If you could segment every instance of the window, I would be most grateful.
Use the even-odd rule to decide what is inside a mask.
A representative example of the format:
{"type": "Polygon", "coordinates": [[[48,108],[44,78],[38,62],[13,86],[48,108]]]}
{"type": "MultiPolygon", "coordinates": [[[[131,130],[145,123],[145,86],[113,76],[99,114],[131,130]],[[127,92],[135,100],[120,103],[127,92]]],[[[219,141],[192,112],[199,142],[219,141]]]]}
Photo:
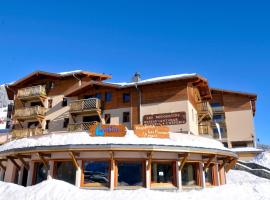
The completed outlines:
{"type": "Polygon", "coordinates": [[[117,182],[117,186],[143,186],[143,167],[142,162],[136,162],[120,161],[122,162],[117,162],[117,168],[118,176],[117,174],[118,179],[117,182]]]}
{"type": "Polygon", "coordinates": [[[130,94],[128,93],[124,93],[123,96],[123,102],[126,103],[130,102],[130,94]]]}
{"type": "Polygon", "coordinates": [[[131,122],[130,121],[130,113],[128,112],[123,112],[123,123],[131,122]]]}
{"type": "Polygon", "coordinates": [[[84,116],[83,118],[83,122],[92,122],[97,121],[95,122],[100,122],[100,119],[98,115],[94,115],[90,116],[84,116]]]}
{"type": "Polygon", "coordinates": [[[102,94],[100,93],[96,93],[95,97],[101,100],[102,98],[102,94]]]}
{"type": "Polygon", "coordinates": [[[154,162],[152,163],[151,172],[151,180],[152,184],[167,183],[174,185],[174,181],[175,179],[173,176],[174,165],[173,162],[154,162]]]}
{"type": "Polygon", "coordinates": [[[50,120],[46,120],[46,124],[45,129],[49,129],[50,120]]]}
{"type": "Polygon", "coordinates": [[[83,170],[83,184],[86,186],[100,187],[101,186],[105,187],[109,187],[110,182],[109,175],[110,170],[109,169],[109,162],[103,161],[84,161],[83,170]]]}
{"type": "Polygon", "coordinates": [[[106,92],[105,95],[105,102],[110,102],[112,99],[112,93],[110,92],[106,92]]]}
{"type": "Polygon", "coordinates": [[[64,118],[63,127],[63,128],[67,128],[69,123],[69,118],[64,118]]]}
{"type": "Polygon", "coordinates": [[[111,115],[109,114],[105,114],[104,119],[105,117],[105,124],[110,124],[111,122],[111,115]]]}
{"type": "Polygon", "coordinates": [[[62,104],[62,108],[63,107],[67,106],[67,98],[63,98],[62,104]]]}
{"type": "Polygon", "coordinates": [[[211,103],[211,107],[222,107],[222,104],[218,102],[213,102],[215,103],[211,103]]]}
{"type": "Polygon", "coordinates": [[[222,121],[226,118],[224,117],[226,116],[222,115],[218,114],[220,115],[214,115],[213,117],[213,121],[218,122],[222,121]]]}
{"type": "Polygon", "coordinates": [[[213,185],[213,174],[214,170],[213,169],[213,165],[211,164],[205,171],[205,181],[207,186],[209,186],[213,185]]]}
{"type": "Polygon", "coordinates": [[[48,173],[47,169],[43,163],[39,162],[37,163],[35,163],[34,167],[34,171],[33,184],[37,184],[45,180],[47,180],[47,177],[48,173]]]}
{"type": "Polygon", "coordinates": [[[65,181],[67,182],[75,185],[75,182],[76,170],[72,162],[70,161],[65,161],[61,162],[55,162],[54,169],[54,178],[60,180],[65,181]]]}
{"type": "Polygon", "coordinates": [[[54,99],[49,99],[48,102],[48,108],[52,108],[53,100],[54,99]]]}
{"type": "Polygon", "coordinates": [[[196,163],[186,163],[183,168],[181,172],[182,176],[182,185],[185,186],[192,186],[199,185],[199,174],[198,169],[199,171],[199,165],[196,163]]]}

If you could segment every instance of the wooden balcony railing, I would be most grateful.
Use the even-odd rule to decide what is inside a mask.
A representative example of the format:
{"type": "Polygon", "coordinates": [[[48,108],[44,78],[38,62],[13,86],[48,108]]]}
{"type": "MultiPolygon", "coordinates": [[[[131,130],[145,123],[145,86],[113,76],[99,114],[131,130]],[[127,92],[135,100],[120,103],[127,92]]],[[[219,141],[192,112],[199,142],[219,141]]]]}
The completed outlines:
{"type": "Polygon", "coordinates": [[[85,131],[89,130],[90,126],[93,125],[97,124],[99,122],[94,121],[92,122],[87,122],[77,123],[69,124],[68,127],[68,131],[85,131]]]}
{"type": "Polygon", "coordinates": [[[17,97],[21,99],[25,98],[29,98],[39,96],[46,96],[46,89],[44,85],[37,85],[39,86],[34,86],[20,89],[18,90],[17,97]]]}
{"type": "Polygon", "coordinates": [[[213,117],[213,113],[212,108],[209,103],[208,101],[204,101],[197,104],[198,113],[199,115],[203,115],[208,114],[211,118],[213,117]]]}
{"type": "Polygon", "coordinates": [[[40,106],[37,106],[33,107],[28,107],[19,109],[15,109],[14,118],[19,119],[25,119],[39,117],[45,117],[46,112],[46,108],[40,106]]]}
{"type": "Polygon", "coordinates": [[[211,126],[207,124],[202,124],[198,125],[199,130],[199,134],[202,135],[214,136],[213,135],[213,131],[211,126]]]}
{"type": "Polygon", "coordinates": [[[43,134],[43,130],[40,128],[26,128],[24,129],[16,129],[12,130],[12,139],[17,139],[27,137],[38,135],[42,135],[43,134]]]}
{"type": "Polygon", "coordinates": [[[89,99],[85,99],[72,101],[70,104],[70,110],[71,114],[73,112],[80,112],[91,111],[101,109],[101,103],[100,99],[96,98],[91,98],[89,99]]]}

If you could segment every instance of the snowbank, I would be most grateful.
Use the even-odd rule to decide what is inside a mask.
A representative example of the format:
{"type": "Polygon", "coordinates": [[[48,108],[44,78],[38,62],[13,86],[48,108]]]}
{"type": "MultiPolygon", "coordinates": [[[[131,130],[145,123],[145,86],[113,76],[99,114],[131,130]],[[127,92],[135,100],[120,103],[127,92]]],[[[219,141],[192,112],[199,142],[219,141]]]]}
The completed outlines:
{"type": "Polygon", "coordinates": [[[270,168],[270,152],[264,152],[260,154],[255,157],[251,162],[255,162],[255,163],[259,164],[268,168],[270,168]]]}
{"type": "Polygon", "coordinates": [[[190,135],[186,134],[178,133],[170,133],[170,138],[166,139],[152,138],[140,138],[135,135],[133,131],[128,130],[125,137],[90,137],[88,132],[72,132],[54,133],[45,135],[26,138],[16,140],[12,141],[0,146],[0,152],[12,149],[16,149],[32,147],[48,146],[63,145],[70,145],[89,144],[98,145],[102,144],[104,145],[108,144],[123,145],[162,145],[173,146],[194,147],[207,148],[211,149],[226,150],[230,151],[222,145],[223,144],[216,140],[199,136],[190,135]]]}
{"type": "Polygon", "coordinates": [[[156,200],[177,200],[181,199],[196,200],[200,199],[205,200],[247,200],[245,199],[254,200],[263,200],[270,199],[270,181],[265,179],[260,178],[243,171],[237,171],[231,170],[228,175],[228,184],[224,186],[200,190],[184,191],[180,192],[176,191],[172,192],[156,191],[144,189],[136,190],[117,190],[113,191],[97,190],[83,190],[64,182],[56,180],[51,180],[45,181],[37,185],[25,188],[14,184],[0,182],[0,200],[32,200],[36,199],[47,200],[87,200],[85,199],[98,200],[110,199],[113,200],[156,200]]]}

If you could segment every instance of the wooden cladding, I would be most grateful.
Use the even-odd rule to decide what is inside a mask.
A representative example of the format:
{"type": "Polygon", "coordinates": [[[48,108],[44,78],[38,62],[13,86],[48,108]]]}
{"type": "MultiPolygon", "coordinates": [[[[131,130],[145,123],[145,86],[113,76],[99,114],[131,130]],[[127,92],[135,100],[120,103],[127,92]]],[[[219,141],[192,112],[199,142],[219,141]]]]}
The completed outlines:
{"type": "Polygon", "coordinates": [[[29,87],[23,88],[18,90],[17,96],[19,99],[35,97],[36,96],[46,96],[46,89],[44,85],[38,85],[36,86],[29,87]]]}
{"type": "Polygon", "coordinates": [[[251,102],[249,97],[243,96],[232,94],[223,94],[224,107],[224,111],[227,112],[235,111],[246,110],[250,110],[252,109],[251,102]]]}

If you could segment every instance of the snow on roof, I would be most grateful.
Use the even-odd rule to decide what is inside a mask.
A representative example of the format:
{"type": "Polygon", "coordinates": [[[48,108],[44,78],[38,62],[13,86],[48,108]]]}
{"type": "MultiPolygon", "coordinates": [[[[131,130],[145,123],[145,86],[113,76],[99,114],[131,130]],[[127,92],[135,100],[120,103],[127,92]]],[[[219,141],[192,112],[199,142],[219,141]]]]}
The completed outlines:
{"type": "Polygon", "coordinates": [[[110,83],[112,84],[116,84],[122,86],[122,87],[136,85],[136,84],[139,85],[149,84],[151,83],[162,82],[172,80],[176,80],[186,78],[193,77],[197,75],[196,73],[192,73],[190,74],[179,74],[166,76],[158,77],[142,80],[138,82],[134,82],[126,83],[128,82],[116,83],[110,83]]]}
{"type": "Polygon", "coordinates": [[[140,138],[136,136],[132,130],[128,130],[125,137],[91,137],[88,132],[61,132],[63,133],[55,132],[50,134],[39,136],[20,139],[9,142],[0,146],[0,152],[15,149],[34,147],[49,146],[72,145],[109,145],[160,145],[190,147],[196,147],[214,149],[229,151],[228,149],[223,146],[223,144],[216,140],[203,137],[199,136],[190,135],[181,133],[170,133],[170,138],[166,139],[154,138],[140,138]]]}
{"type": "Polygon", "coordinates": [[[263,152],[263,150],[262,149],[258,149],[253,147],[239,147],[237,148],[232,148],[231,150],[235,152],[263,152]]]}
{"type": "Polygon", "coordinates": [[[74,74],[82,72],[82,70],[72,70],[74,71],[71,71],[61,72],[57,74],[64,75],[68,75],[72,74],[76,73],[74,74]]]}

